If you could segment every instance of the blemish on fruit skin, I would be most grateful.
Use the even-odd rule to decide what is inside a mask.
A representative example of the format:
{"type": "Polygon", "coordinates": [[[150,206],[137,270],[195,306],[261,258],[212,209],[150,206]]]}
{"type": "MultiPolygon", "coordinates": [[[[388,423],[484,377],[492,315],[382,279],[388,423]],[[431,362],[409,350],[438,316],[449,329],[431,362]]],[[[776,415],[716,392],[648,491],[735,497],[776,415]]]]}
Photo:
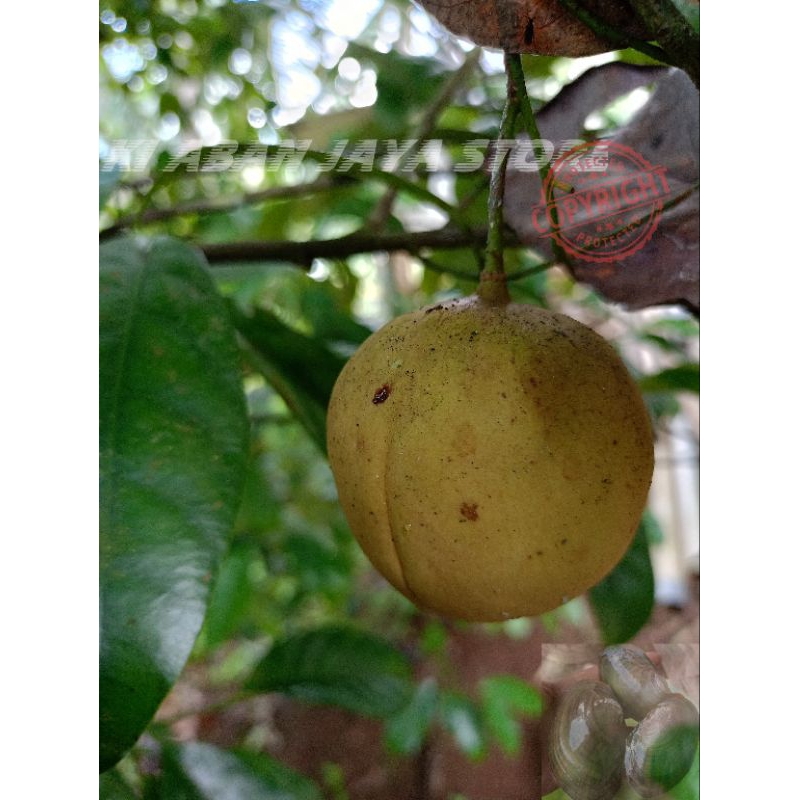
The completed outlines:
{"type": "Polygon", "coordinates": [[[386,401],[389,396],[391,392],[391,387],[387,384],[385,384],[376,390],[372,399],[372,403],[376,405],[380,404],[386,401]]]}
{"type": "Polygon", "coordinates": [[[466,519],[470,521],[475,521],[479,519],[478,510],[478,504],[474,503],[472,504],[465,502],[461,503],[460,511],[461,515],[466,519]]]}

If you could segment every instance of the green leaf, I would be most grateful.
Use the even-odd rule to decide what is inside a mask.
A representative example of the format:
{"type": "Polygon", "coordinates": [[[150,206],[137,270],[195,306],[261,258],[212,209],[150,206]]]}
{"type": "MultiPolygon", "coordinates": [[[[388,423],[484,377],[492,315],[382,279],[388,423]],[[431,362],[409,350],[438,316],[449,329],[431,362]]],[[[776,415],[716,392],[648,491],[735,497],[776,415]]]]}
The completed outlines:
{"type": "Polygon", "coordinates": [[[438,620],[429,620],[425,625],[420,636],[420,645],[423,652],[426,656],[435,656],[444,654],[448,641],[448,632],[446,627],[438,620]]]}
{"type": "Polygon", "coordinates": [[[643,520],[628,551],[612,572],[589,592],[589,598],[606,644],[626,643],[643,627],[650,617],[654,602],[654,579],[648,544],[648,523],[643,520]]]}
{"type": "Polygon", "coordinates": [[[438,700],[438,691],[435,679],[427,678],[420,683],[408,704],[397,713],[390,717],[387,721],[385,729],[385,740],[390,752],[408,755],[418,752],[424,743],[436,713],[438,700]]]}
{"type": "Polygon", "coordinates": [[[248,690],[266,692],[277,691],[310,703],[333,705],[371,717],[386,717],[400,710],[409,700],[411,692],[411,670],[409,660],[382,638],[344,626],[330,626],[280,639],[257,667],[247,686],[248,690]]]}
{"type": "Polygon", "coordinates": [[[517,717],[538,717],[543,710],[541,694],[532,686],[521,679],[508,675],[499,675],[484,679],[480,685],[480,691],[486,723],[489,731],[497,741],[504,753],[512,755],[519,753],[521,745],[521,727],[517,717]]]}
{"type": "Polygon", "coordinates": [[[161,239],[145,243],[126,238],[112,241],[100,248],[100,584],[101,606],[100,677],[100,762],[103,770],[113,765],[134,743],[183,668],[203,620],[209,589],[234,519],[244,473],[249,431],[235,339],[222,298],[218,294],[199,254],[175,240],[161,239]]]}
{"type": "Polygon", "coordinates": [[[656,374],[643,377],[639,381],[641,392],[652,393],[686,391],[696,393],[700,392],[700,378],[699,363],[688,363],[672,368],[666,369],[656,374]]]}
{"type": "Polygon", "coordinates": [[[378,96],[372,111],[371,119],[376,127],[371,133],[362,131],[362,135],[376,135],[406,137],[406,125],[422,109],[426,108],[439,91],[448,76],[436,60],[429,58],[410,57],[393,51],[383,53],[352,41],[348,46],[346,54],[361,62],[373,64],[378,75],[376,85],[378,96]]]}
{"type": "Polygon", "coordinates": [[[315,783],[266,755],[225,750],[200,742],[190,742],[180,745],[166,744],[163,750],[162,773],[155,792],[157,800],[322,800],[322,794],[315,783]]]}
{"type": "Polygon", "coordinates": [[[312,325],[315,336],[323,340],[348,342],[358,345],[362,343],[372,332],[369,328],[355,321],[351,316],[340,309],[334,291],[329,283],[323,283],[306,286],[300,295],[301,306],[304,314],[312,325]]]}
{"type": "Polygon", "coordinates": [[[451,734],[462,751],[469,757],[474,760],[481,758],[486,752],[486,743],[479,710],[477,706],[470,698],[456,693],[448,692],[441,695],[439,712],[445,727],[451,734]]]}
{"type": "Polygon", "coordinates": [[[643,528],[646,540],[650,547],[661,544],[664,540],[664,533],[655,515],[646,507],[639,525],[643,528]]]}
{"type": "Polygon", "coordinates": [[[261,551],[250,542],[239,541],[233,543],[229,552],[221,564],[211,595],[204,624],[204,640],[207,647],[212,648],[232,637],[238,630],[246,614],[253,591],[249,576],[251,564],[261,559],[261,551]]]}
{"type": "Polygon", "coordinates": [[[137,796],[122,778],[117,771],[109,771],[100,775],[99,800],[136,800],[137,796]]]}
{"type": "Polygon", "coordinates": [[[282,398],[324,453],[326,449],[326,422],[327,406],[334,383],[346,360],[329,349],[325,342],[294,331],[265,309],[257,309],[249,316],[232,306],[236,327],[251,347],[255,365],[282,398]]]}
{"type": "Polygon", "coordinates": [[[692,28],[696,33],[700,33],[700,9],[699,2],[693,2],[693,0],[672,0],[673,3],[684,17],[688,20],[692,28]]]}
{"type": "Polygon", "coordinates": [[[695,748],[694,759],[688,772],[678,785],[670,791],[668,796],[676,800],[699,800],[700,795],[699,776],[699,746],[695,748]]]}
{"type": "Polygon", "coordinates": [[[121,171],[118,165],[114,164],[110,169],[100,169],[99,174],[99,208],[101,212],[115,190],[121,179],[121,171]]]}
{"type": "Polygon", "coordinates": [[[658,737],[650,749],[650,756],[645,763],[645,769],[648,780],[654,784],[669,789],[675,785],[675,781],[679,776],[683,780],[691,769],[698,746],[699,730],[697,725],[681,725],[669,729],[658,737]]]}

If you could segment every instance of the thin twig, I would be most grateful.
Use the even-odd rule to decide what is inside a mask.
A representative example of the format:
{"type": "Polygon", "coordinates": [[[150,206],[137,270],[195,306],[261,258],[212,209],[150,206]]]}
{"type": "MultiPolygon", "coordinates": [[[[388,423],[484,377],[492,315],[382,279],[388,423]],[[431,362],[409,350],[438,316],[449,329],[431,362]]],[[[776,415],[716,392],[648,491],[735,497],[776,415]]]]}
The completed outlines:
{"type": "Polygon", "coordinates": [[[138,214],[129,215],[120,219],[113,225],[100,232],[101,239],[110,237],[127,228],[137,225],[166,221],[182,216],[232,212],[249,205],[253,205],[272,200],[282,200],[331,190],[340,186],[351,185],[357,180],[345,175],[337,177],[331,176],[321,176],[312,182],[299,184],[273,187],[258,191],[244,194],[238,198],[227,202],[192,201],[165,208],[153,208],[147,209],[138,214]]]}
{"type": "Polygon", "coordinates": [[[471,282],[479,281],[479,272],[472,273],[462,272],[442,265],[430,258],[419,253],[414,256],[422,263],[425,268],[437,273],[450,275],[459,279],[471,282]]]}
{"type": "MultiPolygon", "coordinates": [[[[509,54],[506,59],[506,63],[510,81],[512,80],[516,99],[523,125],[532,142],[541,141],[542,138],[533,112],[528,94],[520,56],[516,54],[509,54]]],[[[538,165],[539,176],[544,187],[546,183],[548,174],[546,162],[542,159],[538,165]]]]}
{"type": "Polygon", "coordinates": [[[201,707],[192,709],[183,709],[168,717],[155,719],[155,724],[169,727],[182,720],[188,718],[195,716],[204,715],[226,710],[249,700],[252,700],[257,696],[242,690],[239,690],[229,696],[207,704],[201,707]]]}
{"type": "MultiPolygon", "coordinates": [[[[463,63],[450,77],[444,85],[436,98],[427,108],[410,138],[416,141],[416,146],[404,152],[395,167],[396,170],[408,162],[409,157],[419,149],[419,143],[427,138],[434,129],[439,118],[444,111],[450,104],[454,95],[470,75],[480,59],[481,49],[476,48],[466,56],[463,63]]],[[[370,228],[382,228],[388,219],[398,192],[397,187],[389,187],[379,200],[369,217],[365,227],[370,228]]]]}
{"type": "Polygon", "coordinates": [[[508,275],[508,281],[513,281],[520,280],[533,275],[539,274],[559,264],[559,261],[548,261],[531,267],[519,270],[513,273],[508,275]]]}
{"type": "MultiPolygon", "coordinates": [[[[456,223],[461,217],[459,209],[418,183],[395,173],[377,168],[364,171],[359,164],[351,164],[345,170],[337,169],[336,176],[329,178],[332,182],[328,185],[321,183],[323,176],[310,183],[281,187],[273,187],[241,196],[229,205],[212,204],[207,201],[195,201],[164,209],[144,209],[123,219],[101,232],[101,240],[117,234],[125,228],[129,228],[148,222],[164,221],[174,217],[192,214],[213,213],[235,209],[248,204],[301,195],[312,191],[326,191],[335,188],[338,184],[373,181],[381,182],[398,192],[406,192],[420,201],[438,207],[456,223]]],[[[325,162],[330,156],[320,152],[305,150],[302,155],[312,161],[325,162]]],[[[264,146],[264,152],[269,154],[271,146],[264,146]]],[[[160,177],[155,179],[154,186],[158,185],[160,177]]],[[[197,173],[191,173],[192,178],[197,173]]]]}

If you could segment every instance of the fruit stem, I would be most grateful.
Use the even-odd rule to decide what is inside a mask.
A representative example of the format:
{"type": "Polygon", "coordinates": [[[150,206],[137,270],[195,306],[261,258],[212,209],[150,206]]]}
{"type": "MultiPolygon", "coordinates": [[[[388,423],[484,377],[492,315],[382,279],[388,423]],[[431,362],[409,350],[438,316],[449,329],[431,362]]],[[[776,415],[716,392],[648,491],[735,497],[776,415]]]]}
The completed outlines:
{"type": "MultiPolygon", "coordinates": [[[[513,87],[515,102],[525,130],[534,144],[540,143],[542,139],[528,96],[520,54],[506,54],[505,58],[508,77],[509,87],[513,87]]],[[[548,163],[543,159],[539,159],[538,168],[543,187],[548,174],[548,163]]]]}
{"type": "Polygon", "coordinates": [[[510,299],[506,284],[503,253],[503,204],[506,168],[510,152],[507,142],[512,139],[515,123],[520,111],[516,86],[508,67],[510,54],[505,55],[507,75],[507,96],[502,115],[490,182],[488,209],[489,214],[487,243],[485,265],[481,272],[477,295],[487,302],[506,304],[510,299]]]}
{"type": "MultiPolygon", "coordinates": [[[[510,87],[513,83],[515,99],[524,130],[528,133],[532,143],[542,142],[542,139],[527,92],[524,73],[520,54],[506,54],[506,68],[510,87]]],[[[538,159],[538,170],[544,198],[544,190],[547,185],[550,165],[545,159],[538,159]]],[[[553,239],[551,244],[556,261],[566,262],[566,257],[560,245],[553,239]]]]}

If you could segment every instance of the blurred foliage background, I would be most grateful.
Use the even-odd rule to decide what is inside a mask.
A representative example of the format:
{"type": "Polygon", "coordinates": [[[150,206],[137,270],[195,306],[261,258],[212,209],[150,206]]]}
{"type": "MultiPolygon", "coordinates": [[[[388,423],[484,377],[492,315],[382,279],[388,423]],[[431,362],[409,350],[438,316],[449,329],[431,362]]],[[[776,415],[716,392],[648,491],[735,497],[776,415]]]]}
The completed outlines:
{"type": "MultiPolygon", "coordinates": [[[[663,512],[651,507],[628,557],[593,593],[539,619],[484,626],[461,625],[420,613],[373,572],[348,531],[325,456],[324,428],[327,399],[341,365],[371,330],[399,313],[474,290],[485,242],[488,175],[484,169],[456,170],[468,142],[496,137],[505,94],[502,54],[456,39],[413,3],[372,0],[275,0],[268,2],[131,0],[100,5],[101,430],[103,487],[101,570],[104,616],[101,668],[101,737],[105,752],[102,798],[455,798],[511,800],[519,795],[497,783],[513,772],[535,795],[539,754],[535,732],[544,697],[534,681],[542,642],[625,641],[641,634],[658,610],[659,570],[653,575],[651,555],[665,540],[663,512]],[[187,425],[173,434],[214,443],[177,450],[169,422],[177,411],[187,425]],[[361,745],[347,744],[348,731],[365,731],[361,745]],[[166,474],[177,487],[168,498],[160,491],[166,474]],[[313,717],[306,708],[321,707],[341,716],[313,717]],[[441,141],[435,152],[404,143],[441,141]],[[154,483],[142,477],[142,464],[153,468],[154,483]],[[365,767],[353,754],[360,750],[373,760],[365,767]],[[468,653],[488,655],[476,667],[468,653]],[[203,357],[189,354],[202,338],[203,357]]],[[[506,258],[513,298],[564,311],[597,329],[617,346],[641,384],[662,442],[677,434],[696,445],[697,320],[679,305],[625,312],[529,248],[510,246],[506,258]]],[[[589,58],[522,57],[530,96],[539,109],[586,70],[605,62],[651,63],[631,50],[589,58]]],[[[586,118],[582,138],[595,138],[624,124],[649,96],[646,90],[630,92],[586,118]]],[[[696,797],[695,774],[673,796],[696,797]]],[[[672,605],[688,606],[686,591],[670,596],[672,605]]],[[[685,546],[677,577],[687,581],[685,546]]]]}

